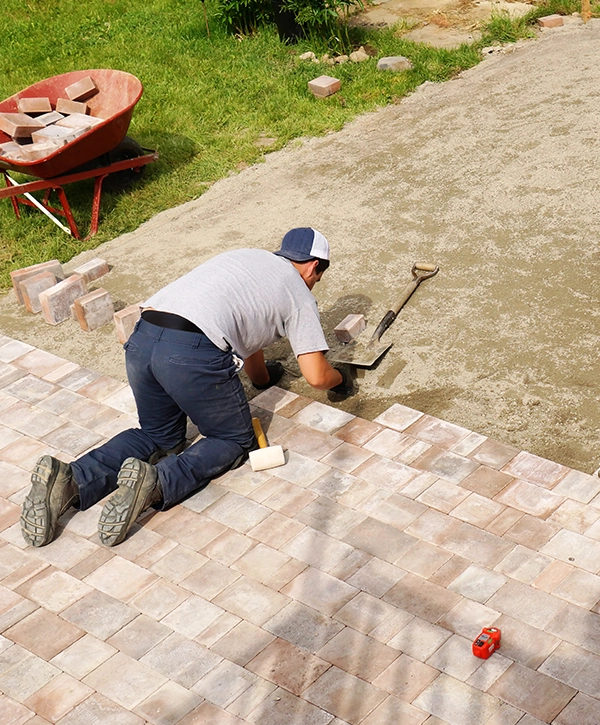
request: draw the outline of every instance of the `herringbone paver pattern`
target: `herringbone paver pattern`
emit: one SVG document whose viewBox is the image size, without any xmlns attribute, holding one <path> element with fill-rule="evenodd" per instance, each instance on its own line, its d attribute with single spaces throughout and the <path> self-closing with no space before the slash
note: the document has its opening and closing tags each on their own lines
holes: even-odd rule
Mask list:
<svg viewBox="0 0 600 725">
<path fill-rule="evenodd" d="M 123 544 L 109 550 L 100 544 L 95 530 L 101 506 L 63 515 L 56 541 L 37 550 L 22 541 L 18 520 L 33 463 L 44 452 L 68 461 L 136 421 L 134 404 L 128 387 L 7 337 L 0 337 L 0 721 L 4 725 L 144 725 L 422 725 L 599 725 L 600 716 L 600 480 L 397 404 L 371 422 L 274 387 L 252 400 L 253 413 L 260 417 L 271 443 L 282 443 L 290 459 L 284 467 L 254 474 L 246 463 L 170 511 L 146 514 Z M 483 625 L 502 628 L 502 649 L 486 661 L 473 657 L 469 646 Z"/>
</svg>

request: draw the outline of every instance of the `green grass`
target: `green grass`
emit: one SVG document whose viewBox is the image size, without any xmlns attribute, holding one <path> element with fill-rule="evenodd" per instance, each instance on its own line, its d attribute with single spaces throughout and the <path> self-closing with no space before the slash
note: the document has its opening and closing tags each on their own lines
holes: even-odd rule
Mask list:
<svg viewBox="0 0 600 725">
<path fill-rule="evenodd" d="M 414 70 L 397 74 L 377 71 L 374 58 L 367 63 L 338 65 L 335 69 L 298 60 L 298 55 L 309 49 L 326 52 L 304 42 L 292 48 L 279 43 L 274 27 L 242 39 L 226 36 L 210 13 L 214 8 L 208 3 L 210 38 L 207 34 L 202 5 L 179 0 L 26 0 L 4 7 L 4 30 L 0 44 L 0 98 L 6 97 L 43 78 L 71 70 L 102 67 L 123 69 L 141 78 L 145 91 L 135 110 L 129 132 L 142 146 L 158 150 L 161 159 L 147 167 L 144 181 L 121 194 L 103 193 L 99 234 L 87 243 L 68 237 L 37 211 L 25 209 L 17 222 L 8 199 L 0 200 L 0 288 L 7 289 L 10 270 L 53 258 L 66 262 L 76 253 L 131 230 L 160 211 L 200 196 L 211 184 L 243 165 L 259 161 L 264 151 L 255 144 L 262 135 L 277 139 L 272 149 L 280 148 L 292 139 L 338 130 L 356 115 L 399 100 L 426 80 L 442 82 L 481 60 L 476 46 L 463 46 L 455 50 L 436 49 L 402 40 L 391 30 L 356 35 L 352 40 L 375 47 L 379 55 L 405 55 L 413 61 Z M 80 229 L 86 232 L 90 214 L 92 183 L 87 182 L 67 187 L 67 194 Z M 307 91 L 307 81 L 322 73 L 334 74 L 342 80 L 342 91 L 327 99 L 314 99 Z"/>
</svg>

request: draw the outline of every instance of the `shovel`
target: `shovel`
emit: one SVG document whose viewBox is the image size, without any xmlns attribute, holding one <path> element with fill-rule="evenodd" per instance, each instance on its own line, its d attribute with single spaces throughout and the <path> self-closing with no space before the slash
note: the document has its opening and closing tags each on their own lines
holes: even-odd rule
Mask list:
<svg viewBox="0 0 600 725">
<path fill-rule="evenodd" d="M 381 336 L 391 325 L 399 312 L 422 281 L 434 276 L 440 270 L 437 265 L 425 263 L 415 263 L 411 269 L 412 279 L 397 302 L 384 316 L 367 343 L 360 340 L 356 340 L 335 351 L 330 359 L 334 362 L 344 363 L 362 367 L 370 367 L 392 346 L 392 342 L 379 344 Z"/>
</svg>

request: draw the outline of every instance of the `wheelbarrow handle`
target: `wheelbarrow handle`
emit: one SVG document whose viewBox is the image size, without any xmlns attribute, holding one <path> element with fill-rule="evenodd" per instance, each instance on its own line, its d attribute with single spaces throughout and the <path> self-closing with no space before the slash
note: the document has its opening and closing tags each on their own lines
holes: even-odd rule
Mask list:
<svg viewBox="0 0 600 725">
<path fill-rule="evenodd" d="M 374 343 L 380 339 L 383 334 L 391 325 L 402 308 L 422 281 L 436 275 L 440 268 L 436 265 L 425 263 L 415 263 L 412 268 L 412 273 L 413 279 L 405 288 L 402 294 L 388 312 L 384 316 L 375 330 L 371 338 L 370 343 Z"/>
</svg>

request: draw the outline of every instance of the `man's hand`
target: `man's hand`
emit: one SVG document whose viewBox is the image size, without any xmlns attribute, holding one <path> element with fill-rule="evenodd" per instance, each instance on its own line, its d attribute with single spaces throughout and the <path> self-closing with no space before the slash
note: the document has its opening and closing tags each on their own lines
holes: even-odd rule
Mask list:
<svg viewBox="0 0 600 725">
<path fill-rule="evenodd" d="M 357 389 L 351 372 L 349 367 L 341 364 L 339 364 L 332 367 L 342 375 L 342 382 L 335 386 L 330 388 L 329 392 L 339 396 L 349 397 L 357 392 Z"/>
<path fill-rule="evenodd" d="M 277 384 L 284 374 L 285 370 L 282 364 L 278 361 L 266 361 L 265 366 L 269 374 L 269 380 L 267 383 L 259 384 L 253 383 L 254 388 L 258 390 L 265 390 Z"/>
</svg>

